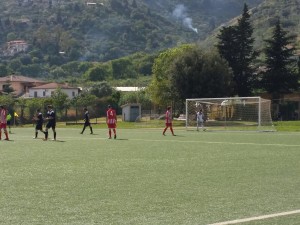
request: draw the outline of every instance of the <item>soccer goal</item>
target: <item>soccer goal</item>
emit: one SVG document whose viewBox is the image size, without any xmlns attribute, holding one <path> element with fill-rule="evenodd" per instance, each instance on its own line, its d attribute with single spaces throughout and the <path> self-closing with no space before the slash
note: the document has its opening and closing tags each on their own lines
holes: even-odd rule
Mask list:
<svg viewBox="0 0 300 225">
<path fill-rule="evenodd" d="M 205 124 L 206 130 L 227 130 L 248 131 L 252 130 L 259 131 L 276 131 L 273 125 L 271 115 L 271 101 L 260 97 L 233 97 L 229 98 L 206 98 L 190 99 L 186 99 L 186 129 L 195 129 L 196 125 L 196 114 L 201 108 L 204 114 Z"/>
</svg>

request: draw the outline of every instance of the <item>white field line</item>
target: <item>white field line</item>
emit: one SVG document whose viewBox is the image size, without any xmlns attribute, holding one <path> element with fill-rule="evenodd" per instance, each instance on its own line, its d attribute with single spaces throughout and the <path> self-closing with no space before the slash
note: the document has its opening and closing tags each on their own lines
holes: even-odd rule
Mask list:
<svg viewBox="0 0 300 225">
<path fill-rule="evenodd" d="M 267 219 L 272 218 L 286 216 L 295 214 L 299 214 L 300 212 L 300 210 L 293 210 L 295 211 L 291 211 L 285 212 L 272 214 L 260 216 L 247 218 L 243 219 L 239 219 L 235 220 L 222 222 L 211 224 L 208 225 L 226 225 L 239 224 L 241 223 L 254 221 Z"/>
</svg>

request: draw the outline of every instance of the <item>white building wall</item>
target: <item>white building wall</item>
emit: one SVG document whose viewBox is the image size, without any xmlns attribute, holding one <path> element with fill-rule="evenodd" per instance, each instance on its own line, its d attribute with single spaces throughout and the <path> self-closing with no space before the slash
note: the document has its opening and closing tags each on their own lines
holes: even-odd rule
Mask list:
<svg viewBox="0 0 300 225">
<path fill-rule="evenodd" d="M 130 119 L 130 105 L 128 105 L 122 108 L 122 120 L 125 121 L 129 121 Z"/>
<path fill-rule="evenodd" d="M 33 98 L 38 97 L 36 98 L 50 97 L 52 96 L 52 92 L 53 93 L 57 90 L 55 89 L 44 89 L 30 88 L 29 91 L 29 97 Z M 77 96 L 79 92 L 77 88 L 73 88 L 75 89 L 60 89 L 69 96 L 67 97 L 71 99 Z"/>
<path fill-rule="evenodd" d="M 138 103 L 132 103 L 130 104 L 126 104 L 122 106 L 122 117 L 123 121 L 129 121 L 134 122 L 137 118 L 141 116 L 141 105 Z"/>
</svg>

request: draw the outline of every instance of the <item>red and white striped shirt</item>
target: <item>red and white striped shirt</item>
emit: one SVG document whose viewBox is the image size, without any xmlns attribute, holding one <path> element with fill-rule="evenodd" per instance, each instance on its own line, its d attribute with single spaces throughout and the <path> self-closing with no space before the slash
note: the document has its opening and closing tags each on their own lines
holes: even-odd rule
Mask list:
<svg viewBox="0 0 300 225">
<path fill-rule="evenodd" d="M 108 109 L 107 112 L 107 124 L 115 124 L 116 122 L 116 111 L 113 109 Z"/>
<path fill-rule="evenodd" d="M 1 109 L 0 112 L 0 123 L 5 124 L 7 124 L 7 119 L 6 121 L 7 115 L 7 110 L 5 109 Z"/>
<path fill-rule="evenodd" d="M 165 122 L 168 123 L 172 123 L 172 116 L 171 111 L 167 110 L 165 114 Z"/>
</svg>

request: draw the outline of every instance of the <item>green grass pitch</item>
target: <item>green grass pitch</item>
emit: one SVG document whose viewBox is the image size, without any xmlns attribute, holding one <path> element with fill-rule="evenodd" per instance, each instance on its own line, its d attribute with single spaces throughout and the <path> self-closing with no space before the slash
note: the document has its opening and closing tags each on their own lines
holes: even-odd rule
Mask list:
<svg viewBox="0 0 300 225">
<path fill-rule="evenodd" d="M 41 132 L 38 139 L 33 139 L 34 128 L 12 128 L 11 141 L 0 141 L 0 224 L 7 225 L 147 225 L 203 225 L 296 210 L 300 210 L 300 133 L 292 132 L 198 132 L 175 128 L 176 137 L 171 136 L 168 130 L 166 136 L 162 136 L 162 129 L 118 129 L 118 139 L 107 139 L 107 129 L 94 129 L 94 135 L 90 135 L 88 128 L 82 136 L 79 128 L 57 128 L 57 141 L 43 141 Z M 299 224 L 300 214 L 290 215 L 243 223 L 243 225 L 294 225 Z M 48 136 L 52 138 L 52 130 Z"/>
</svg>

